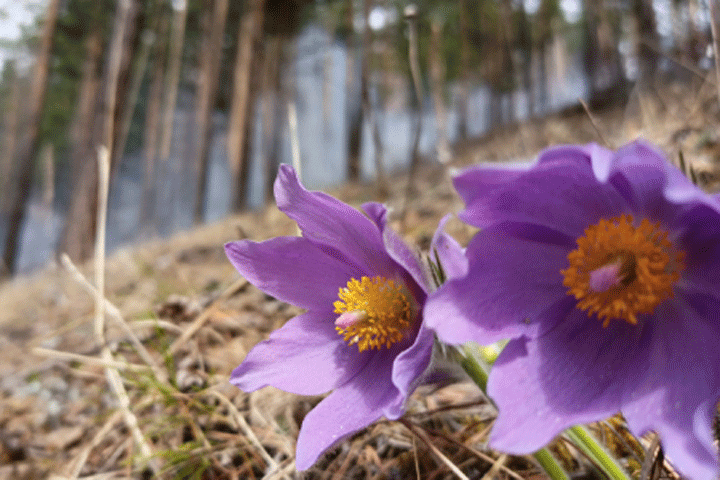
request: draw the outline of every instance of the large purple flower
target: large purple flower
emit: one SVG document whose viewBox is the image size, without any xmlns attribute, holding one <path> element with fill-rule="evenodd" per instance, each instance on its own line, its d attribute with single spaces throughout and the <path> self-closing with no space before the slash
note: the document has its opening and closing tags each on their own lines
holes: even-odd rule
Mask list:
<svg viewBox="0 0 720 480">
<path fill-rule="evenodd" d="M 300 471 L 309 468 L 323 451 L 341 439 L 383 417 L 396 420 L 403 414 L 405 401 L 430 363 L 434 336 L 422 322 L 422 311 L 429 289 L 425 271 L 411 250 L 386 225 L 386 209 L 378 203 L 363 205 L 364 214 L 324 193 L 307 191 L 299 182 L 293 169 L 282 165 L 275 184 L 275 196 L 279 208 L 299 225 L 303 237 L 280 237 L 263 242 L 239 241 L 226 244 L 226 253 L 241 275 L 263 291 L 281 300 L 304 308 L 308 311 L 292 319 L 251 350 L 242 364 L 233 371 L 230 382 L 247 392 L 269 385 L 292 393 L 312 395 L 334 390 L 304 418 L 297 444 L 296 465 Z"/>
<path fill-rule="evenodd" d="M 467 205 L 460 218 L 482 229 L 468 244 L 469 274 L 448 282 L 429 299 L 425 310 L 426 322 L 444 341 L 455 344 L 472 340 L 484 344 L 510 338 L 489 375 L 488 392 L 500 409 L 490 442 L 495 448 L 522 455 L 539 449 L 568 426 L 599 420 L 621 411 L 636 436 L 651 430 L 659 432 L 667 455 L 685 475 L 698 479 L 713 478 L 718 472 L 711 426 L 720 390 L 720 198 L 703 193 L 652 147 L 638 141 L 613 152 L 596 145 L 560 147 L 546 150 L 529 171 L 471 167 L 455 178 L 454 185 Z"/>
</svg>

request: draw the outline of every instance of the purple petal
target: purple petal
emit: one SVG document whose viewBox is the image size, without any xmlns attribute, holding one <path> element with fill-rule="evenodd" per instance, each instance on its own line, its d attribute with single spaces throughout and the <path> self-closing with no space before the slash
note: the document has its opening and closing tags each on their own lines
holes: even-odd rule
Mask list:
<svg viewBox="0 0 720 480">
<path fill-rule="evenodd" d="M 683 230 L 677 242 L 685 253 L 685 269 L 683 273 L 683 281 L 688 283 L 694 288 L 703 290 L 720 298 L 720 214 L 715 210 L 705 205 L 698 205 L 686 212 L 682 219 Z"/>
<path fill-rule="evenodd" d="M 383 204 L 376 202 L 368 202 L 361 206 L 362 209 L 374 224 L 375 223 L 381 231 L 385 227 L 387 220 L 387 208 Z"/>
<path fill-rule="evenodd" d="M 431 242 L 430 253 L 433 257 L 433 261 L 439 261 L 441 267 L 447 279 L 458 278 L 467 274 L 468 268 L 468 261 L 464 250 L 454 238 L 444 232 L 445 225 L 452 215 L 448 214 L 441 219 Z M 438 258 L 434 258 L 436 254 Z"/>
<path fill-rule="evenodd" d="M 230 382 L 248 393 L 269 385 L 295 394 L 312 395 L 324 393 L 345 383 L 360 371 L 369 360 L 370 356 L 368 352 L 359 353 L 356 347 L 347 345 L 335 330 L 334 323 L 334 314 L 320 314 L 309 312 L 290 319 L 282 328 L 273 332 L 268 339 L 256 345 L 248 354 L 244 361 L 231 373 Z"/>
<path fill-rule="evenodd" d="M 417 256 L 399 236 L 391 229 L 387 227 L 387 212 L 384 206 L 378 203 L 370 202 L 363 205 L 362 208 L 375 223 L 381 232 L 385 249 L 387 253 L 404 271 L 408 273 L 414 282 L 421 289 L 423 293 L 416 292 L 416 297 L 420 297 L 424 298 L 424 294 L 428 292 L 429 282 Z"/>
<path fill-rule="evenodd" d="M 432 331 L 422 324 L 413 344 L 408 348 L 398 355 L 395 359 L 392 372 L 392 381 L 404 397 L 409 397 L 418 382 L 427 369 L 430 363 L 434 341 L 434 336 Z"/>
<path fill-rule="evenodd" d="M 498 405 L 499 413 L 491 437 L 491 445 L 497 449 L 516 454 L 526 454 L 536 451 L 567 427 L 608 417 L 618 411 L 626 388 L 631 388 L 631 382 L 636 380 L 636 368 L 645 361 L 638 346 L 647 341 L 643 331 L 622 321 L 611 322 L 607 328 L 602 328 L 602 322 L 595 318 L 590 318 L 571 303 L 565 304 L 564 315 L 560 311 L 552 312 L 553 316 L 560 317 L 557 327 L 533 341 L 523 337 L 513 340 L 506 346 L 493 367 L 488 382 L 488 393 Z"/>
<path fill-rule="evenodd" d="M 454 186 L 466 201 L 466 209 L 458 215 L 467 223 L 482 228 L 494 223 L 507 221 L 531 223 L 555 229 L 573 237 L 581 235 L 585 228 L 600 218 L 617 216 L 625 211 L 626 203 L 612 186 L 599 183 L 587 161 L 578 161 L 576 149 L 564 148 L 552 150 L 555 160 L 541 162 L 529 171 L 523 172 L 494 169 L 471 169 L 454 179 Z M 567 159 L 562 160 L 565 152 Z"/>
<path fill-rule="evenodd" d="M 344 438 L 364 428 L 384 416 L 390 419 L 397 419 L 403 414 L 403 398 L 391 381 L 391 369 L 394 352 L 385 350 L 375 354 L 370 361 L 360 373 L 349 382 L 339 387 L 307 414 L 303 422 L 297 442 L 296 457 L 296 466 L 298 470 L 305 470 L 312 466 L 320 455 L 327 449 Z"/>
<path fill-rule="evenodd" d="M 627 145 L 619 149 L 608 166 L 607 179 L 618 191 L 632 207 L 632 211 L 656 220 L 661 220 L 665 225 L 674 223 L 674 213 L 667 210 L 668 205 L 664 193 L 668 183 L 668 163 L 659 152 L 644 143 L 636 142 Z M 688 184 L 692 184 L 685 179 Z"/>
<path fill-rule="evenodd" d="M 469 262 L 469 273 L 465 277 L 448 281 L 427 299 L 424 315 L 428 326 L 436 331 L 441 340 L 454 345 L 471 341 L 486 344 L 524 334 L 532 336 L 540 333 L 535 322 L 538 315 L 566 296 L 566 289 L 562 284 L 561 270 L 567 267 L 567 255 L 571 249 L 566 245 L 557 245 L 533 241 L 530 234 L 535 230 L 543 231 L 531 225 L 526 226 L 528 238 L 518 238 L 504 230 L 509 225 L 496 225 L 480 232 L 472 239 L 467 251 Z"/>
<path fill-rule="evenodd" d="M 678 290 L 675 300 L 665 302 L 659 306 L 653 321 L 656 327 L 648 348 L 649 357 L 644 363 L 647 370 L 643 376 L 634 379 L 622 409 L 631 431 L 638 436 L 650 430 L 658 431 L 667 456 L 684 474 L 694 478 L 710 478 L 716 476 L 717 466 L 716 453 L 710 428 L 715 404 L 720 393 L 720 350 L 718 344 L 720 329 L 716 320 L 720 305 L 720 301 L 704 293 Z"/>
<path fill-rule="evenodd" d="M 278 208 L 296 222 L 302 231 L 304 237 L 316 244 L 324 251 L 341 261 L 353 264 L 367 276 L 380 275 L 390 277 L 392 272 L 392 264 L 385 253 L 381 233 L 371 220 L 362 213 L 346 204 L 322 192 L 309 192 L 299 182 L 294 170 L 289 165 L 281 165 L 275 184 L 275 196 Z"/>
<path fill-rule="evenodd" d="M 334 302 L 337 298 L 339 289 L 346 286 L 350 278 L 360 278 L 363 273 L 352 266 L 328 255 L 308 240 L 298 237 L 279 237 L 259 243 L 246 241 L 229 242 L 225 246 L 226 254 L 239 273 L 259 289 L 285 302 L 307 309 L 314 309 L 332 311 Z"/>
</svg>

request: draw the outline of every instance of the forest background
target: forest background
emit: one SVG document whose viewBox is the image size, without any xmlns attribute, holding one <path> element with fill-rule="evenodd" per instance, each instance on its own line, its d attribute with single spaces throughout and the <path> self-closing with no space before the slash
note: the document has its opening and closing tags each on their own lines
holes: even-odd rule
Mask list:
<svg viewBox="0 0 720 480">
<path fill-rule="evenodd" d="M 25 4 L 37 16 L 18 39 L 4 41 L 0 87 L 0 244 L 3 276 L 40 267 L 61 251 L 78 261 L 91 257 L 95 232 L 98 147 L 110 149 L 111 167 L 108 243 L 111 250 L 137 239 L 161 236 L 268 202 L 277 164 L 301 158 L 304 180 L 312 189 L 372 177 L 384 184 L 386 172 L 428 161 L 448 161 L 452 144 L 575 105 L 581 97 L 594 108 L 622 104 L 635 82 L 694 76 L 713 69 L 709 4 L 702 0 L 544 0 L 422 1 L 411 4 L 403 1 L 217 0 L 55 0 Z"/>
</svg>

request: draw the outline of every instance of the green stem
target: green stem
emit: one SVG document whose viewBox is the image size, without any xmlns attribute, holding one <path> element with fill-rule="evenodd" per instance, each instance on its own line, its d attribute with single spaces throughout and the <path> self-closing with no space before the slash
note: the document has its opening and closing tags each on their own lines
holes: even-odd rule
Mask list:
<svg viewBox="0 0 720 480">
<path fill-rule="evenodd" d="M 570 480 L 567 474 L 551 453 L 546 447 L 534 453 L 533 456 L 550 478 L 554 480 Z"/>
<path fill-rule="evenodd" d="M 631 480 L 624 470 L 610 454 L 598 443 L 584 426 L 579 425 L 567 429 L 565 433 L 575 446 L 583 452 L 612 480 Z M 493 364 L 499 354 L 491 348 L 466 345 L 457 350 L 461 365 L 475 383 L 486 393 L 489 366 Z M 551 479 L 556 480 L 562 479 L 567 480 L 568 476 L 549 451 L 545 447 L 533 455 Z"/>
<path fill-rule="evenodd" d="M 624 470 L 609 453 L 605 448 L 598 444 L 591 434 L 584 426 L 579 425 L 570 428 L 565 431 L 570 440 L 580 449 L 590 457 L 611 480 L 629 480 L 629 477 Z"/>
<path fill-rule="evenodd" d="M 488 374 L 486 369 L 477 358 L 474 351 L 471 347 L 467 346 L 457 350 L 461 366 L 475 383 L 486 393 Z M 532 455 L 537 460 L 541 467 L 552 480 L 569 480 L 569 477 L 562 467 L 547 448 L 543 448 Z"/>
</svg>

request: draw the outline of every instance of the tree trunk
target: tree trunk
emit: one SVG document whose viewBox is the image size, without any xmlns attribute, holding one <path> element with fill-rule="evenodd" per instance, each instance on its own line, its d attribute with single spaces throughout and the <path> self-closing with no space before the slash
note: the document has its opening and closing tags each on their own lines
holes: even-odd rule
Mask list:
<svg viewBox="0 0 720 480">
<path fill-rule="evenodd" d="M 469 25 L 467 15 L 467 9 L 466 0 L 459 0 L 460 18 L 460 70 L 459 74 L 460 78 L 459 84 L 460 88 L 458 102 L 458 135 L 459 139 L 464 140 L 468 138 L 468 126 L 467 128 L 468 112 L 469 82 L 469 72 L 470 68 L 469 61 L 470 52 L 469 37 Z"/>
<path fill-rule="evenodd" d="M 166 92 L 163 103 L 162 129 L 160 143 L 160 157 L 164 164 L 167 162 L 169 157 L 172 138 L 174 116 L 177 99 L 178 86 L 180 77 L 182 55 L 187 17 L 187 4 L 185 0 L 172 2 L 173 10 L 172 29 L 168 65 L 165 81 Z"/>
<path fill-rule="evenodd" d="M 251 142 L 254 120 L 254 107 L 257 88 L 252 87 L 257 84 L 257 76 L 259 69 L 257 54 L 262 36 L 265 0 L 253 0 L 249 4 L 249 8 L 244 14 L 238 34 L 238 48 L 235 63 L 232 104 L 227 138 L 228 160 L 235 183 L 231 208 L 236 212 L 246 208 L 247 182 L 250 165 L 250 159 L 247 154 L 250 150 L 247 146 Z"/>
<path fill-rule="evenodd" d="M 265 52 L 263 56 L 263 64 L 262 85 L 259 90 L 263 98 L 262 118 L 263 146 L 262 150 L 265 179 L 264 196 L 266 203 L 272 202 L 273 196 L 274 182 L 280 160 L 280 150 L 282 139 L 282 127 L 283 114 L 286 98 L 286 88 L 284 88 L 283 79 L 281 74 L 283 62 L 284 50 L 286 42 L 278 34 L 265 42 Z"/>
<path fill-rule="evenodd" d="M 167 17 L 163 16 L 160 21 L 153 56 L 154 62 L 145 121 L 145 131 L 143 155 L 145 164 L 145 174 L 143 180 L 143 188 L 140 218 L 141 229 L 150 234 L 154 228 L 151 224 L 154 217 L 156 189 L 156 167 L 158 156 L 158 143 L 160 131 L 161 108 L 165 74 L 168 24 Z"/>
<path fill-rule="evenodd" d="M 153 43 L 159 42 L 157 36 L 164 37 L 165 33 L 163 27 L 167 23 L 163 17 L 156 23 L 155 32 L 150 29 L 146 29 L 141 36 L 141 47 L 133 68 L 128 68 L 128 72 L 132 71 L 131 85 L 127 97 L 127 101 L 122 109 L 120 113 L 121 119 L 118 126 L 117 142 L 112 161 L 114 165 L 118 166 L 125 151 L 126 144 L 135 110 L 138 102 L 140 90 L 144 79 L 148 64 L 150 53 Z M 128 52 L 127 55 L 135 56 L 133 52 Z M 159 31 L 157 27 L 157 23 L 160 23 Z"/>
<path fill-rule="evenodd" d="M 19 153 L 18 160 L 18 174 L 17 181 L 10 205 L 9 220 L 2 265 L 0 265 L 0 277 L 14 273 L 16 269 L 16 260 L 27 203 L 30 196 L 36 156 L 39 148 L 39 129 L 46 96 L 48 75 L 52 44 L 59 8 L 60 0 L 50 0 L 47 11 L 40 49 L 35 67 L 34 80 L 29 101 L 29 123 L 25 129 L 26 135 L 23 146 Z"/>
<path fill-rule="evenodd" d="M 9 195 L 12 191 L 13 164 L 19 132 L 18 128 L 20 113 L 20 98 L 21 82 L 16 70 L 15 64 L 13 61 L 12 72 L 12 76 L 8 79 L 11 84 L 11 90 L 3 127 L 4 134 L 3 143 L 2 157 L 0 157 L 0 216 L 9 213 L 9 206 L 10 200 Z"/>
<path fill-rule="evenodd" d="M 197 170 L 197 193 L 193 219 L 195 224 L 199 224 L 203 221 L 206 204 L 206 194 L 212 131 L 212 115 L 215 105 L 220 64 L 222 57 L 223 38 L 228 8 L 228 0 L 215 0 L 212 10 L 212 20 L 207 13 L 203 21 L 204 27 L 201 51 L 199 84 L 197 94 L 197 130 L 199 134 L 195 159 L 195 163 Z"/>
<path fill-rule="evenodd" d="M 422 130 L 422 117 L 424 101 L 424 97 L 420 75 L 418 35 L 417 15 L 407 16 L 409 27 L 409 57 L 410 69 L 413 82 L 413 88 L 416 98 L 414 115 L 415 125 L 414 137 L 410 155 L 410 161 L 408 187 L 408 193 L 414 193 L 414 178 L 420 163 L 419 146 Z"/>
<path fill-rule="evenodd" d="M 597 30 L 599 22 L 599 13 L 596 0 L 584 0 L 584 20 L 583 24 L 584 38 L 584 70 L 587 78 L 589 89 L 588 98 L 591 104 L 597 93 L 598 81 L 596 77 L 600 70 L 599 65 L 599 46 Z"/>
<path fill-rule="evenodd" d="M 636 40 L 639 72 L 639 76 L 638 80 L 643 87 L 647 87 L 654 77 L 658 56 L 652 46 L 660 46 L 656 25 L 655 16 L 652 3 L 652 0 L 633 0 L 632 6 L 637 26 L 637 36 Z"/>
<path fill-rule="evenodd" d="M 438 160 L 442 163 L 446 163 L 450 160 L 451 156 L 447 130 L 447 109 L 445 103 L 444 93 L 445 77 L 445 66 L 441 45 L 443 25 L 435 15 L 431 20 L 431 35 L 429 52 L 429 57 L 432 91 L 437 129 L 437 140 L 436 148 Z"/>
<path fill-rule="evenodd" d="M 361 81 L 361 97 L 363 113 L 363 117 L 368 119 L 371 134 L 373 135 L 375 164 L 376 184 L 379 198 L 384 198 L 388 196 L 388 188 L 384 164 L 383 153 L 383 147 L 377 127 L 376 116 L 370 101 L 369 83 L 370 67 L 370 56 L 372 52 L 372 44 L 371 33 L 368 23 L 373 0 L 363 0 L 363 14 L 364 18 L 362 34 Z"/>
<path fill-rule="evenodd" d="M 354 29 L 354 12 L 352 0 L 346 0 L 345 4 L 346 10 L 346 24 L 348 29 L 347 44 L 346 87 L 346 117 L 348 120 L 348 150 L 347 177 L 349 181 L 357 181 L 360 176 L 361 160 L 360 153 L 362 141 L 362 126 L 363 120 L 361 102 L 357 101 L 355 84 L 356 52 L 356 43 Z"/>
<path fill-rule="evenodd" d="M 129 65 L 124 51 L 128 45 L 132 25 L 135 18 L 132 0 L 118 0 L 110 43 L 103 74 L 102 88 L 99 92 L 94 124 L 95 128 L 94 134 L 85 156 L 81 158 L 80 172 L 75 184 L 60 246 L 60 251 L 64 251 L 72 260 L 79 261 L 89 258 L 93 252 L 96 233 L 97 195 L 98 181 L 97 160 L 98 148 L 102 146 L 108 149 L 112 158 L 117 131 L 116 126 L 118 88 L 122 75 L 126 75 Z"/>
<path fill-rule="evenodd" d="M 76 109 L 70 129 L 71 149 L 70 159 L 71 163 L 71 179 L 79 178 L 82 161 L 88 156 L 91 145 L 92 120 L 97 107 L 99 82 L 99 67 L 102 50 L 102 33 L 99 25 L 95 25 L 85 44 L 86 57 L 83 64 Z"/>
</svg>

